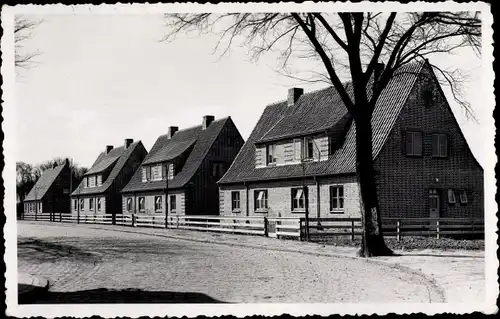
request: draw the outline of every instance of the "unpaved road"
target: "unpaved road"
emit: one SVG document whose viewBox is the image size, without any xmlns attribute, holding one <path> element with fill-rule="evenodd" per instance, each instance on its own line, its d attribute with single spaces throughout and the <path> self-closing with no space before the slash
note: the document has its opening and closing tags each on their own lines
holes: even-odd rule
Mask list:
<svg viewBox="0 0 500 319">
<path fill-rule="evenodd" d="M 374 263 L 358 258 L 307 255 L 302 253 L 278 251 L 186 241 L 141 234 L 91 228 L 84 225 L 73 225 L 41 224 L 18 222 L 18 271 L 43 276 L 50 281 L 50 294 L 35 302 L 43 303 L 116 302 L 227 302 L 235 303 L 266 302 L 443 302 L 443 296 L 433 283 L 423 276 L 395 267 Z"/>
</svg>

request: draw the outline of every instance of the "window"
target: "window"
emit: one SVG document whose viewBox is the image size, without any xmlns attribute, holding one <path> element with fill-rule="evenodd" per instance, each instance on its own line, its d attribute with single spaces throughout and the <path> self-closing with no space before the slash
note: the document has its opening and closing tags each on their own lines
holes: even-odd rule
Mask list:
<svg viewBox="0 0 500 319">
<path fill-rule="evenodd" d="M 425 106 L 428 107 L 432 106 L 433 100 L 433 91 L 431 87 L 426 87 L 423 91 L 423 98 Z"/>
<path fill-rule="evenodd" d="M 89 200 L 89 208 L 91 211 L 94 210 L 94 200 L 95 199 L 91 198 Z"/>
<path fill-rule="evenodd" d="M 151 166 L 147 166 L 146 169 L 146 181 L 150 181 L 151 179 Z"/>
<path fill-rule="evenodd" d="M 97 200 L 97 210 L 100 211 L 101 211 L 102 205 L 102 200 L 103 199 L 99 198 Z"/>
<path fill-rule="evenodd" d="M 83 210 L 85 209 L 85 204 L 84 206 L 85 202 L 84 199 L 81 199 L 80 202 L 80 209 Z"/>
<path fill-rule="evenodd" d="M 232 207 L 232 211 L 240 211 L 240 192 L 238 191 L 235 191 L 231 192 L 231 199 Z"/>
<path fill-rule="evenodd" d="M 160 196 L 155 196 L 155 211 L 161 211 L 162 209 L 162 197 Z"/>
<path fill-rule="evenodd" d="M 276 145 L 274 144 L 270 145 L 267 145 L 267 165 L 271 165 L 276 163 Z"/>
<path fill-rule="evenodd" d="M 467 197 L 466 191 L 464 190 L 460 190 L 460 203 L 465 204 L 468 202 Z"/>
<path fill-rule="evenodd" d="M 409 131 L 407 132 L 406 133 L 406 154 L 409 156 L 422 156 L 422 132 L 419 132 Z"/>
<path fill-rule="evenodd" d="M 132 211 L 132 198 L 127 198 L 126 205 L 126 210 L 128 211 Z"/>
<path fill-rule="evenodd" d="M 83 187 L 86 188 L 88 187 L 88 179 L 86 176 L 83 180 Z"/>
<path fill-rule="evenodd" d="M 138 205 L 139 207 L 139 211 L 143 212 L 144 210 L 145 212 L 145 198 L 143 197 L 139 197 Z"/>
<path fill-rule="evenodd" d="M 255 198 L 255 210 L 266 210 L 268 207 L 268 197 L 267 190 L 256 190 L 254 194 Z"/>
<path fill-rule="evenodd" d="M 156 165 L 152 167 L 152 180 L 157 181 L 162 179 L 162 165 Z"/>
<path fill-rule="evenodd" d="M 38 202 L 38 211 L 40 211 L 41 213 L 42 209 L 42 203 L 40 202 Z"/>
<path fill-rule="evenodd" d="M 220 179 L 223 175 L 225 172 L 225 167 L 224 163 L 212 163 L 212 177 L 216 179 Z"/>
<path fill-rule="evenodd" d="M 76 211 L 78 208 L 78 202 L 75 198 L 74 203 L 74 210 Z"/>
<path fill-rule="evenodd" d="M 170 195 L 170 210 L 171 212 L 175 212 L 176 210 L 176 195 Z"/>
<path fill-rule="evenodd" d="M 344 209 L 344 191 L 343 186 L 330 186 L 330 211 L 332 212 L 342 210 Z"/>
<path fill-rule="evenodd" d="M 446 134 L 433 134 L 432 139 L 432 156 L 435 157 L 447 157 L 448 153 L 448 149 L 447 136 Z"/>
<path fill-rule="evenodd" d="M 302 154 L 302 159 L 312 159 L 314 155 L 314 143 L 313 139 L 309 137 L 305 137 L 304 140 Z"/>
<path fill-rule="evenodd" d="M 297 210 L 304 210 L 305 208 L 305 198 L 304 189 L 302 188 L 296 188 L 292 189 L 292 210 L 296 211 Z"/>
<path fill-rule="evenodd" d="M 167 177 L 168 168 L 168 164 L 163 164 L 162 167 L 162 179 L 166 179 Z"/>
<path fill-rule="evenodd" d="M 448 189 L 448 201 L 450 204 L 454 204 L 456 203 L 456 199 L 454 190 L 452 189 Z"/>
</svg>

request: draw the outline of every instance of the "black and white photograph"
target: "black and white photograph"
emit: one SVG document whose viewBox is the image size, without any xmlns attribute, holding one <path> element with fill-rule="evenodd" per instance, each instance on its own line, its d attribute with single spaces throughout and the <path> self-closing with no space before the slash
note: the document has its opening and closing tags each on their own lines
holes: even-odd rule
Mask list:
<svg viewBox="0 0 500 319">
<path fill-rule="evenodd" d="M 486 3 L 363 2 L 356 3 L 310 2 L 196 4 L 19 5 L 2 7 L 2 98 L 5 211 L 6 315 L 21 317 L 101 316 L 106 317 L 293 315 L 443 313 L 497 313 L 498 279 L 494 119 L 492 13 Z"/>
</svg>

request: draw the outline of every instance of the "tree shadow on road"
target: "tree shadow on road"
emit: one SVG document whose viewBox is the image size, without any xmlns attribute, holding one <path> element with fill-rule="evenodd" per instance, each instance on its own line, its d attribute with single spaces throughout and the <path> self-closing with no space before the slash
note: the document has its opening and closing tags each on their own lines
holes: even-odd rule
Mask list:
<svg viewBox="0 0 500 319">
<path fill-rule="evenodd" d="M 29 298 L 19 298 L 19 304 L 63 304 L 112 303 L 224 303 L 205 294 L 194 292 L 153 291 L 146 291 L 139 289 L 134 289 L 110 290 L 106 288 L 100 288 L 98 289 L 87 290 L 72 292 L 52 292 L 48 291 L 43 294 L 38 294 Z"/>
</svg>

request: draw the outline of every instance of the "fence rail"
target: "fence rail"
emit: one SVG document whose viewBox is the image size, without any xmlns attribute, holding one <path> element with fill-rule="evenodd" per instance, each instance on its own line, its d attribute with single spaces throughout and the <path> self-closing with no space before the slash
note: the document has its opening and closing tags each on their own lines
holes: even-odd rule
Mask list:
<svg viewBox="0 0 500 319">
<path fill-rule="evenodd" d="M 170 216 L 166 218 L 162 215 L 116 214 L 114 224 L 123 226 L 136 227 L 167 228 L 230 233 L 265 236 L 278 238 L 287 237 L 309 240 L 334 236 L 349 237 L 352 241 L 362 236 L 362 223 L 360 218 L 309 218 L 307 226 L 304 217 L 271 217 L 205 216 Z M 438 238 L 442 236 L 471 235 L 484 235 L 484 220 L 467 218 L 384 218 L 382 230 L 385 236 L 394 236 L 399 240 L 405 236 L 432 236 Z M 97 224 L 113 225 L 113 216 L 109 214 L 68 214 L 39 212 L 41 213 L 23 213 L 23 219 L 28 220 L 46 221 L 68 223 Z"/>
</svg>

